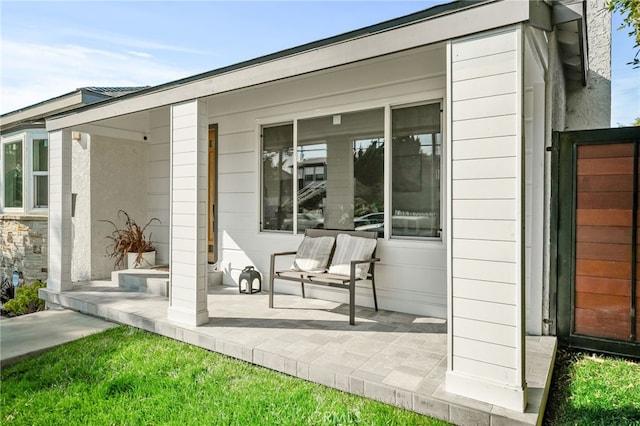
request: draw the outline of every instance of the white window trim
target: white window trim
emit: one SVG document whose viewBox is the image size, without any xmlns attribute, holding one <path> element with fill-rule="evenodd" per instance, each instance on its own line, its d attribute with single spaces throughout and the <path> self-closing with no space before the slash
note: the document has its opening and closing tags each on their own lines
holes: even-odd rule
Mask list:
<svg viewBox="0 0 640 426">
<path fill-rule="evenodd" d="M 48 177 L 49 172 L 33 172 L 33 141 L 39 139 L 49 139 L 46 130 L 28 130 L 5 135 L 0 138 L 1 151 L 0 152 L 0 187 L 5 188 L 4 176 L 5 172 L 4 167 L 4 148 L 6 144 L 18 142 L 22 142 L 22 160 L 23 168 L 22 191 L 22 207 L 5 207 L 4 190 L 0 195 L 0 213 L 5 214 L 25 214 L 46 215 L 48 212 L 48 207 L 35 207 L 34 188 L 34 181 L 33 177 L 37 175 L 47 175 Z"/>
<path fill-rule="evenodd" d="M 29 134 L 28 140 L 29 140 L 27 149 L 28 157 L 27 161 L 29 169 L 29 175 L 27 183 L 27 193 L 24 202 L 28 202 L 27 207 L 27 212 L 37 214 L 41 213 L 46 214 L 48 211 L 48 194 L 47 197 L 47 206 L 43 207 L 36 206 L 35 191 L 35 176 L 49 176 L 48 165 L 48 134 L 45 132 L 34 132 Z M 47 140 L 47 171 L 33 171 L 33 145 L 35 140 Z M 47 187 L 47 194 L 49 192 Z"/>
<path fill-rule="evenodd" d="M 384 128 L 385 146 L 391 147 L 386 141 L 391 141 L 391 115 L 392 109 L 416 105 L 439 103 L 441 108 L 441 133 L 442 137 L 441 174 L 440 188 L 441 192 L 440 208 L 441 216 L 441 232 L 440 237 L 412 237 L 398 236 L 392 237 L 390 229 L 392 216 L 387 214 L 387 207 L 391 208 L 391 149 L 385 149 L 384 160 L 384 176 L 385 228 L 383 240 L 394 245 L 403 246 L 409 246 L 426 243 L 441 246 L 445 244 L 448 233 L 447 229 L 448 211 L 446 202 L 447 188 L 446 181 L 448 170 L 447 163 L 448 155 L 446 142 L 447 134 L 445 106 L 447 102 L 445 89 L 436 89 L 431 91 L 396 97 L 385 102 L 375 101 L 368 101 L 345 105 L 338 105 L 330 107 L 258 118 L 255 122 L 255 143 L 260 154 L 256 156 L 256 170 L 261 170 L 256 181 L 256 197 L 259 208 L 255 222 L 257 235 L 277 236 L 300 235 L 296 233 L 297 225 L 297 215 L 293 215 L 293 228 L 292 232 L 262 230 L 260 225 L 263 213 L 262 196 L 262 173 L 261 154 L 262 150 L 261 129 L 287 123 L 293 123 L 293 150 L 297 153 L 297 141 L 298 121 L 337 114 L 343 114 L 379 108 L 384 108 Z M 293 193 L 296 193 L 297 180 L 293 179 Z M 297 162 L 294 161 L 294 176 L 297 176 Z M 297 211 L 297 197 L 294 197 L 294 211 Z"/>
</svg>

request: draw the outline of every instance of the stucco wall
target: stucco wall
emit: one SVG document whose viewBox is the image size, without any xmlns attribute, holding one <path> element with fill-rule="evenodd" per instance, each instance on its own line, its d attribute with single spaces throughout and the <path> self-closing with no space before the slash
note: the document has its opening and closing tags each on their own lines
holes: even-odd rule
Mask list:
<svg viewBox="0 0 640 426">
<path fill-rule="evenodd" d="M 90 185 L 90 137 L 86 134 L 81 134 L 81 141 L 72 141 L 72 193 L 76 195 L 76 199 L 75 214 L 72 218 L 72 230 L 73 246 L 71 277 L 72 281 L 83 281 L 91 279 L 91 234 L 90 230 L 91 218 Z"/>
<path fill-rule="evenodd" d="M 551 100 L 551 128 L 555 131 L 564 131 L 566 123 L 566 87 L 556 34 L 554 33 L 549 33 L 549 68 L 547 81 L 550 86 L 548 90 Z"/>
<path fill-rule="evenodd" d="M 35 280 L 47 280 L 47 264 L 48 260 L 47 247 L 48 230 L 47 225 L 47 216 L 23 215 L 0 215 L 0 281 L 8 276 L 10 280 L 14 270 L 21 271 L 26 282 L 31 282 Z"/>
<path fill-rule="evenodd" d="M 586 87 L 572 83 L 567 85 L 567 94 L 566 107 L 567 111 L 565 128 L 559 130 L 576 130 L 602 128 L 610 128 L 611 114 L 611 15 L 607 10 L 605 2 L 601 0 L 587 0 L 587 12 L 588 54 L 589 68 Z"/>
<path fill-rule="evenodd" d="M 89 255 L 91 259 L 91 278 L 95 279 L 108 277 L 113 269 L 113 260 L 104 256 L 108 242 L 105 238 L 113 229 L 112 225 L 99 221 L 103 219 L 113 220 L 116 224 L 122 224 L 117 215 L 119 209 L 125 210 L 138 224 L 143 225 L 148 221 L 146 200 L 147 186 L 147 147 L 144 142 L 109 138 L 94 135 L 91 140 L 91 148 L 90 152 L 91 162 L 91 250 Z"/>
</svg>

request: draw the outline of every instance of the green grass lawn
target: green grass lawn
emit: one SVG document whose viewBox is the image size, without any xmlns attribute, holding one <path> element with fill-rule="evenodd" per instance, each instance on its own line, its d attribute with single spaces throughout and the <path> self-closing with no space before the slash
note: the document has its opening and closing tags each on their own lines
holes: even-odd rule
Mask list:
<svg viewBox="0 0 640 426">
<path fill-rule="evenodd" d="M 559 350 L 554 369 L 552 388 L 548 400 L 545 424 L 552 425 L 604 425 L 609 426 L 640 425 L 640 362 L 612 356 L 595 355 L 589 353 L 567 350 Z"/>
<path fill-rule="evenodd" d="M 167 338 L 133 328 L 122 326 L 60 346 L 38 356 L 1 369 L 0 423 L 4 425 L 57 425 L 62 424 L 125 425 L 154 424 L 205 425 L 442 425 L 446 423 L 391 406 L 294 378 Z"/>
</svg>

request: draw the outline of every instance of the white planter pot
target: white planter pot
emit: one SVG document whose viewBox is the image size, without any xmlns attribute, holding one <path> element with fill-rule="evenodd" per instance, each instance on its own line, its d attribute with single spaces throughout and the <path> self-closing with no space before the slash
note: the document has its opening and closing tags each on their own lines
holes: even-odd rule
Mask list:
<svg viewBox="0 0 640 426">
<path fill-rule="evenodd" d="M 136 265 L 136 260 L 138 253 L 127 253 L 127 265 L 128 269 L 141 268 L 148 268 L 155 265 L 156 251 L 151 251 L 153 252 L 148 252 L 142 253 L 141 263 Z"/>
</svg>

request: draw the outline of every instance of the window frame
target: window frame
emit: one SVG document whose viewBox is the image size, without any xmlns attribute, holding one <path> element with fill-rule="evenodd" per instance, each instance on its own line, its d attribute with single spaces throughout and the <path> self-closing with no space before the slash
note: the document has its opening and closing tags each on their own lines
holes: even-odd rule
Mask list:
<svg viewBox="0 0 640 426">
<path fill-rule="evenodd" d="M 392 222 L 393 214 L 389 215 L 385 215 L 385 238 L 396 240 L 419 240 L 444 241 L 444 233 L 446 218 L 445 205 L 446 191 L 445 184 L 446 176 L 445 172 L 446 168 L 446 155 L 445 150 L 446 146 L 444 114 L 444 99 L 441 98 L 424 101 L 391 105 L 389 109 L 389 138 L 388 157 L 389 155 L 388 169 L 389 173 L 388 180 L 385 180 L 385 192 L 388 188 L 389 195 L 388 206 L 391 213 L 393 207 L 391 197 L 393 184 L 392 179 L 393 141 L 392 129 L 393 131 L 392 114 L 393 110 L 422 106 L 438 104 L 440 113 L 440 159 L 440 201 L 439 205 L 440 217 L 440 221 L 439 225 L 440 235 L 432 237 L 406 236 L 392 234 Z M 385 213 L 387 210 L 387 201 L 385 198 Z"/>
<path fill-rule="evenodd" d="M 35 193 L 35 181 L 34 176 L 49 176 L 49 137 L 47 132 L 43 129 L 35 129 L 6 134 L 0 137 L 0 187 L 4 188 L 5 170 L 5 166 L 4 149 L 7 144 L 18 142 L 22 142 L 22 160 L 23 168 L 22 191 L 22 207 L 6 207 L 4 191 L 0 195 L 0 213 L 5 214 L 23 214 L 46 215 L 48 212 L 48 206 L 36 206 Z M 47 140 L 47 171 L 40 171 L 34 172 L 33 167 L 34 162 L 33 157 L 34 152 L 33 145 L 35 140 Z M 49 198 L 49 190 L 47 184 L 47 202 Z"/>
<path fill-rule="evenodd" d="M 259 150 L 257 169 L 260 173 L 256 183 L 256 196 L 259 207 L 256 219 L 257 230 L 258 234 L 271 236 L 278 235 L 302 235 L 297 233 L 297 215 L 293 215 L 293 230 L 262 230 L 263 204 L 262 180 L 263 174 L 261 158 L 263 146 L 262 133 L 262 128 L 288 124 L 293 124 L 293 152 L 297 152 L 298 146 L 298 121 L 332 115 L 338 115 L 380 108 L 384 108 L 384 137 L 385 141 L 384 164 L 384 236 L 378 238 L 387 241 L 402 244 L 414 244 L 411 242 L 428 242 L 440 245 L 445 244 L 447 236 L 446 226 L 448 215 L 446 200 L 447 162 L 448 155 L 446 141 L 446 112 L 443 107 L 446 103 L 444 90 L 434 90 L 425 93 L 401 96 L 393 99 L 389 99 L 386 103 L 374 102 L 362 102 L 355 104 L 343 105 L 268 117 L 259 118 L 255 122 L 256 139 Z M 442 140 L 440 162 L 440 235 L 436 237 L 402 236 L 392 236 L 391 227 L 392 218 L 391 211 L 392 184 L 391 180 L 392 144 L 392 110 L 402 108 L 430 104 L 440 104 L 440 132 Z M 297 179 L 293 178 L 292 193 L 297 194 Z M 298 210 L 298 199 L 294 196 L 293 203 L 294 212 Z M 293 161 L 294 176 L 298 176 L 297 161 Z M 325 173 L 325 180 L 329 177 Z"/>
<path fill-rule="evenodd" d="M 30 136 L 30 146 L 31 150 L 30 157 L 31 162 L 30 167 L 30 178 L 29 176 L 31 193 L 29 195 L 30 205 L 29 210 L 33 211 L 48 210 L 49 191 L 48 188 L 49 166 L 48 158 L 49 148 L 49 144 L 48 135 L 45 134 L 44 137 L 40 137 L 36 134 Z M 38 171 L 34 170 L 35 161 L 34 160 L 35 151 L 34 146 L 34 142 L 44 140 L 47 153 L 47 168 L 43 171 Z M 37 205 L 36 181 L 36 177 L 47 177 L 47 205 Z"/>
</svg>

